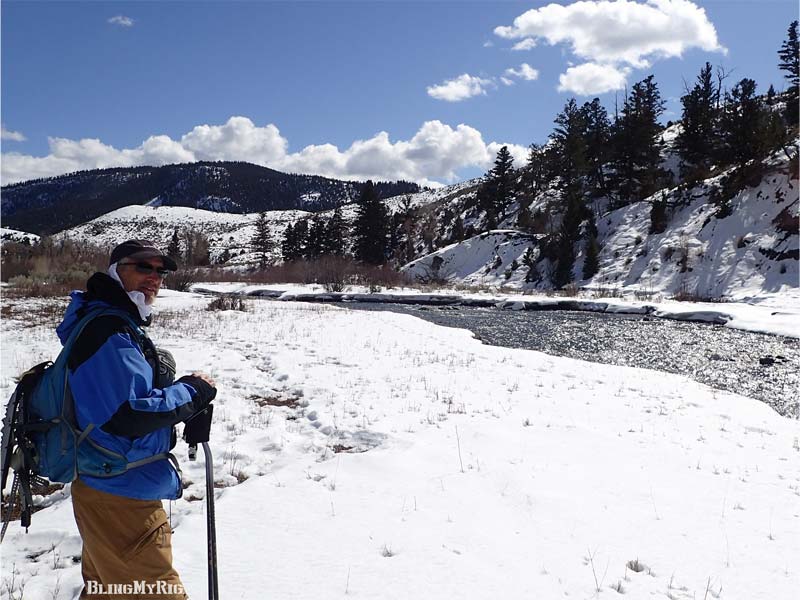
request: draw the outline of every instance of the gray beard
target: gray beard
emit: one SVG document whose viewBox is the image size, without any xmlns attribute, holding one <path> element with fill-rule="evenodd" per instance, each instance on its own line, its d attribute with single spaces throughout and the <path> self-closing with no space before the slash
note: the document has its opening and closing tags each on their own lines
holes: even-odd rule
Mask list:
<svg viewBox="0 0 800 600">
<path fill-rule="evenodd" d="M 153 309 L 152 305 L 147 305 L 145 296 L 142 292 L 136 291 L 126 291 L 126 293 L 136 306 L 142 320 L 145 321 L 149 318 L 152 313 Z M 124 290 L 124 286 L 117 272 L 117 263 L 110 265 L 106 273 L 119 284 Z"/>
</svg>

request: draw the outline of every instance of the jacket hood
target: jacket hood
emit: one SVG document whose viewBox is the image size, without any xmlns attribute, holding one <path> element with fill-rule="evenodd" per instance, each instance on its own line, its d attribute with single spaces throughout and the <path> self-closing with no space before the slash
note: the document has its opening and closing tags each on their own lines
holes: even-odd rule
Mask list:
<svg viewBox="0 0 800 600">
<path fill-rule="evenodd" d="M 100 307 L 112 307 L 129 313 L 136 323 L 141 326 L 146 326 L 150 324 L 151 319 L 143 320 L 139 314 L 138 309 L 121 286 L 106 273 L 97 272 L 89 278 L 86 285 L 87 291 L 74 291 L 70 294 L 71 300 L 61 323 L 57 328 L 56 332 L 61 342 L 65 343 L 76 324 L 90 310 Z"/>
</svg>

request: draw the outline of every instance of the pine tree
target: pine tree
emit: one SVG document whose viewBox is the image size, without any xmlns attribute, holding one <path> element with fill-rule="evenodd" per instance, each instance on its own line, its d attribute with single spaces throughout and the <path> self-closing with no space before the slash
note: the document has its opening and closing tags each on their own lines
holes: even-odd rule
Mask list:
<svg viewBox="0 0 800 600">
<path fill-rule="evenodd" d="M 556 263 L 553 275 L 553 284 L 560 289 L 574 278 L 572 272 L 576 255 L 575 245 L 580 236 L 580 225 L 585 215 L 585 185 L 587 172 L 586 123 L 584 113 L 579 109 L 575 100 L 571 99 L 555 119 L 556 126 L 550 137 L 553 161 L 559 175 L 558 186 L 562 216 L 561 223 L 552 241 L 550 256 Z"/>
<path fill-rule="evenodd" d="M 583 195 L 583 183 L 582 178 L 587 174 L 587 153 L 585 133 L 586 129 L 586 122 L 583 112 L 579 109 L 575 100 L 571 98 L 555 119 L 556 126 L 550 137 L 551 145 L 557 173 L 560 178 L 559 186 L 562 191 L 567 190 L 576 195 Z"/>
<path fill-rule="evenodd" d="M 680 99 L 683 106 L 682 115 L 682 127 L 674 142 L 680 159 L 680 169 L 682 178 L 693 181 L 705 178 L 715 159 L 718 149 L 718 112 L 716 108 L 719 101 L 719 88 L 714 84 L 711 63 L 706 63 L 699 74 L 695 86 Z"/>
<path fill-rule="evenodd" d="M 548 167 L 545 147 L 534 143 L 530 145 L 526 164 L 522 171 L 520 179 L 520 191 L 523 196 L 532 199 L 542 191 L 543 191 L 549 179 Z"/>
<path fill-rule="evenodd" d="M 585 280 L 591 279 L 599 270 L 599 247 L 597 238 L 593 236 L 589 236 L 586 240 L 585 245 L 585 257 L 582 272 L 582 278 Z"/>
<path fill-rule="evenodd" d="M 337 207 L 332 215 L 327 222 L 325 230 L 325 241 L 324 254 L 332 256 L 344 256 L 345 252 L 345 248 L 346 224 L 342 216 L 340 208 Z"/>
<path fill-rule="evenodd" d="M 316 217 L 312 220 L 309 230 L 305 253 L 306 260 L 315 260 L 322 256 L 325 252 L 325 224 L 320 218 Z"/>
<path fill-rule="evenodd" d="M 756 81 L 746 78 L 736 84 L 730 92 L 726 94 L 720 122 L 723 146 L 721 155 L 725 161 L 742 167 L 752 160 L 759 160 L 765 157 L 771 149 L 771 144 L 768 138 L 769 113 L 761 98 L 756 95 Z"/>
<path fill-rule="evenodd" d="M 460 215 L 457 215 L 453 223 L 452 229 L 450 235 L 450 243 L 454 243 L 462 241 L 465 239 L 465 233 L 463 220 Z"/>
<path fill-rule="evenodd" d="M 660 136 L 662 129 L 658 119 L 663 112 L 665 104 L 652 75 L 634 85 L 625 100 L 621 112 L 614 125 L 613 134 L 615 177 L 615 185 L 619 198 L 618 205 L 625 205 L 642 199 L 654 193 L 664 182 L 666 174 L 661 167 L 661 153 L 663 146 Z"/>
<path fill-rule="evenodd" d="M 517 218 L 516 226 L 519 230 L 527 232 L 532 232 L 533 226 L 533 219 L 530 210 L 530 201 L 522 202 L 520 208 Z"/>
<path fill-rule="evenodd" d="M 492 189 L 494 196 L 496 211 L 499 216 L 501 222 L 505 216 L 506 211 L 513 198 L 513 189 L 514 185 L 513 176 L 513 158 L 508 150 L 507 146 L 503 146 L 498 152 L 493 169 L 490 172 L 490 178 L 492 182 Z"/>
<path fill-rule="evenodd" d="M 494 229 L 505 218 L 505 214 L 514 197 L 513 159 L 506 145 L 498 151 L 493 168 L 487 173 L 486 178 L 478 193 L 479 205 L 486 213 L 486 223 L 487 229 Z"/>
<path fill-rule="evenodd" d="M 210 244 L 208 239 L 201 231 L 186 229 L 183 232 L 184 245 L 186 249 L 185 256 L 185 264 L 189 266 L 205 266 L 210 264 Z"/>
<path fill-rule="evenodd" d="M 772 106 L 775 104 L 776 98 L 777 93 L 774 87 L 771 83 L 767 92 L 765 101 L 768 106 Z"/>
<path fill-rule="evenodd" d="M 785 76 L 790 84 L 786 94 L 786 114 L 787 123 L 791 126 L 797 126 L 800 115 L 800 66 L 800 44 L 798 40 L 798 21 L 794 20 L 790 25 L 787 34 L 787 39 L 783 42 L 778 54 L 780 59 L 779 69 L 787 72 Z"/>
<path fill-rule="evenodd" d="M 555 241 L 555 246 L 557 261 L 553 283 L 559 290 L 573 280 L 573 270 L 576 254 L 575 245 L 580 236 L 580 226 L 585 209 L 582 197 L 571 192 L 566 199 L 566 209 L 558 232 Z"/>
<path fill-rule="evenodd" d="M 611 134 L 611 126 L 607 112 L 600 102 L 599 98 L 594 98 L 592 102 L 585 103 L 581 108 L 584 128 L 585 154 L 585 160 L 588 179 L 588 189 L 590 196 L 595 197 L 605 196 L 608 192 L 604 168 L 610 157 L 609 145 Z"/>
<path fill-rule="evenodd" d="M 294 228 L 290 222 L 284 232 L 284 236 L 281 245 L 282 260 L 286 263 L 295 260 L 294 249 L 296 245 L 295 240 Z"/>
<path fill-rule="evenodd" d="M 664 233 L 668 224 L 667 209 L 667 201 L 663 194 L 662 194 L 661 198 L 658 198 L 653 201 L 650 214 L 650 224 L 649 233 L 652 234 Z"/>
<path fill-rule="evenodd" d="M 180 240 L 178 229 L 175 229 L 167 249 L 167 256 L 174 260 L 177 263 L 181 263 L 183 258 L 181 249 Z"/>
<path fill-rule="evenodd" d="M 417 218 L 417 210 L 411 207 L 411 197 L 406 195 L 401 202 L 399 214 L 401 217 L 401 239 L 399 243 L 400 263 L 405 264 L 410 262 L 415 258 L 414 236 L 415 226 Z"/>
<path fill-rule="evenodd" d="M 541 280 L 541 276 L 537 267 L 532 248 L 528 247 L 523 255 L 522 262 L 527 269 L 525 279 L 526 283 L 533 283 Z"/>
<path fill-rule="evenodd" d="M 269 222 L 266 212 L 261 212 L 256 222 L 254 235 L 251 240 L 251 247 L 258 257 L 259 264 L 259 268 L 265 268 L 269 263 L 269 256 L 273 246 Z"/>
<path fill-rule="evenodd" d="M 383 264 L 386 259 L 386 254 L 389 222 L 387 209 L 378 196 L 372 181 L 368 180 L 364 185 L 358 203 L 357 212 L 354 224 L 354 251 L 356 259 L 364 263 L 378 265 Z"/>
<path fill-rule="evenodd" d="M 485 214 L 483 224 L 484 230 L 490 230 L 497 229 L 498 225 L 498 216 L 494 202 L 493 196 L 488 185 L 488 182 L 484 182 L 478 189 L 476 194 L 478 206 Z"/>
<path fill-rule="evenodd" d="M 295 223 L 293 234 L 293 246 L 292 248 L 293 260 L 300 260 L 306 255 L 306 247 L 308 242 L 309 228 L 307 219 L 301 219 Z"/>
<path fill-rule="evenodd" d="M 584 250 L 585 255 L 582 272 L 582 279 L 590 279 L 599 271 L 599 255 L 598 232 L 593 211 L 588 210 L 588 219 L 586 229 L 586 238 Z"/>
</svg>

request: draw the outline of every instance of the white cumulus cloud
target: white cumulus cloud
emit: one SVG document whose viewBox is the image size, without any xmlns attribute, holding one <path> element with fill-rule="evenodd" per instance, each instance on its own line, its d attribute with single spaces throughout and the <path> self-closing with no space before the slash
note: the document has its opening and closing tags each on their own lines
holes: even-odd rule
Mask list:
<svg viewBox="0 0 800 600">
<path fill-rule="evenodd" d="M 25 141 L 27 139 L 22 133 L 5 129 L 7 128 L 3 124 L 0 128 L 0 139 L 10 141 L 19 141 L 17 142 Z"/>
<path fill-rule="evenodd" d="M 565 73 L 559 76 L 559 82 L 558 91 L 565 91 L 572 92 L 578 95 L 594 95 L 625 88 L 627 75 L 631 72 L 629 68 L 618 68 L 613 66 L 594 63 L 586 63 L 573 67 L 569 67 Z"/>
<path fill-rule="evenodd" d="M 310 145 L 295 153 L 288 153 L 288 142 L 273 123 L 258 127 L 247 117 L 235 116 L 222 125 L 199 125 L 176 140 L 164 135 L 151 136 L 135 148 L 117 149 L 96 139 L 73 140 L 62 138 L 49 138 L 49 154 L 38 157 L 11 152 L 2 154 L 0 179 L 6 184 L 87 169 L 149 165 L 155 166 L 204 160 L 235 160 L 246 161 L 286 172 L 314 174 L 343 179 L 410 180 L 425 186 L 458 180 L 458 171 L 465 168 L 488 169 L 501 145 L 507 145 L 518 164 L 525 159 L 527 149 L 522 146 L 495 142 L 485 143 L 479 130 L 464 124 L 453 127 L 438 120 L 426 121 L 410 139 L 393 141 L 387 132 L 379 132 L 370 138 L 352 142 L 349 147 L 341 149 L 332 144 Z"/>
<path fill-rule="evenodd" d="M 718 41 L 716 30 L 703 9 L 690 0 L 648 0 L 641 2 L 630 0 L 582 0 L 565 5 L 552 3 L 523 13 L 514 20 L 512 25 L 495 27 L 496 36 L 511 40 L 522 40 L 513 45 L 513 50 L 527 49 L 541 40 L 551 45 L 566 44 L 573 54 L 586 62 L 576 67 L 571 67 L 561 75 L 558 90 L 585 94 L 596 94 L 621 88 L 631 68 L 645 68 L 654 60 L 682 56 L 688 49 L 697 48 L 707 51 L 728 52 Z"/>
<path fill-rule="evenodd" d="M 117 15 L 108 19 L 108 23 L 125 27 L 132 27 L 134 24 L 134 20 L 129 17 L 121 15 Z"/>
<path fill-rule="evenodd" d="M 248 118 L 234 115 L 222 126 L 199 125 L 181 138 L 181 145 L 195 155 L 198 160 L 239 160 L 261 164 L 265 164 L 279 159 L 285 155 L 288 147 L 288 142 L 274 125 L 270 124 L 259 128 Z"/>
<path fill-rule="evenodd" d="M 680 57 L 689 48 L 698 48 L 708 51 L 724 51 L 717 38 L 715 27 L 708 19 L 704 9 L 688 0 L 648 0 L 644 3 L 627 0 L 578 1 L 565 6 L 553 4 L 530 10 L 517 17 L 511 26 L 500 26 L 495 29 L 496 35 L 508 39 L 541 39 L 552 45 L 563 43 L 569 44 L 574 55 L 593 62 L 624 63 L 637 67 L 646 65 L 649 57 Z"/>
<path fill-rule="evenodd" d="M 427 90 L 428 95 L 436 99 L 451 102 L 456 102 L 464 100 L 477 95 L 486 95 L 486 87 L 492 84 L 491 80 L 469 75 L 465 73 L 453 79 L 447 80 L 441 84 L 428 87 Z"/>
<path fill-rule="evenodd" d="M 524 51 L 529 50 L 537 46 L 537 41 L 533 38 L 526 38 L 519 42 L 518 42 L 512 46 L 512 51 Z"/>
<path fill-rule="evenodd" d="M 506 77 L 516 77 L 528 81 L 538 80 L 539 72 L 526 63 L 522 63 L 519 69 L 508 68 L 504 73 Z"/>
</svg>

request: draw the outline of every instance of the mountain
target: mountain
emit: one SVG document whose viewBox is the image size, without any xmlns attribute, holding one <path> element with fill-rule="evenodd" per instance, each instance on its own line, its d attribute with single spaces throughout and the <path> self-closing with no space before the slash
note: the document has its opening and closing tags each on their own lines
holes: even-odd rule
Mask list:
<svg viewBox="0 0 800 600">
<path fill-rule="evenodd" d="M 9 185 L 2 188 L 3 226 L 40 234 L 49 234 L 78 225 L 115 210 L 129 205 L 178 206 L 241 214 L 273 210 L 303 210 L 314 212 L 331 209 L 358 199 L 362 183 L 308 175 L 288 174 L 245 162 L 199 162 L 154 167 L 115 168 L 77 172 L 72 174 Z M 420 190 L 417 183 L 401 182 L 378 182 L 374 185 L 381 198 Z"/>
</svg>

